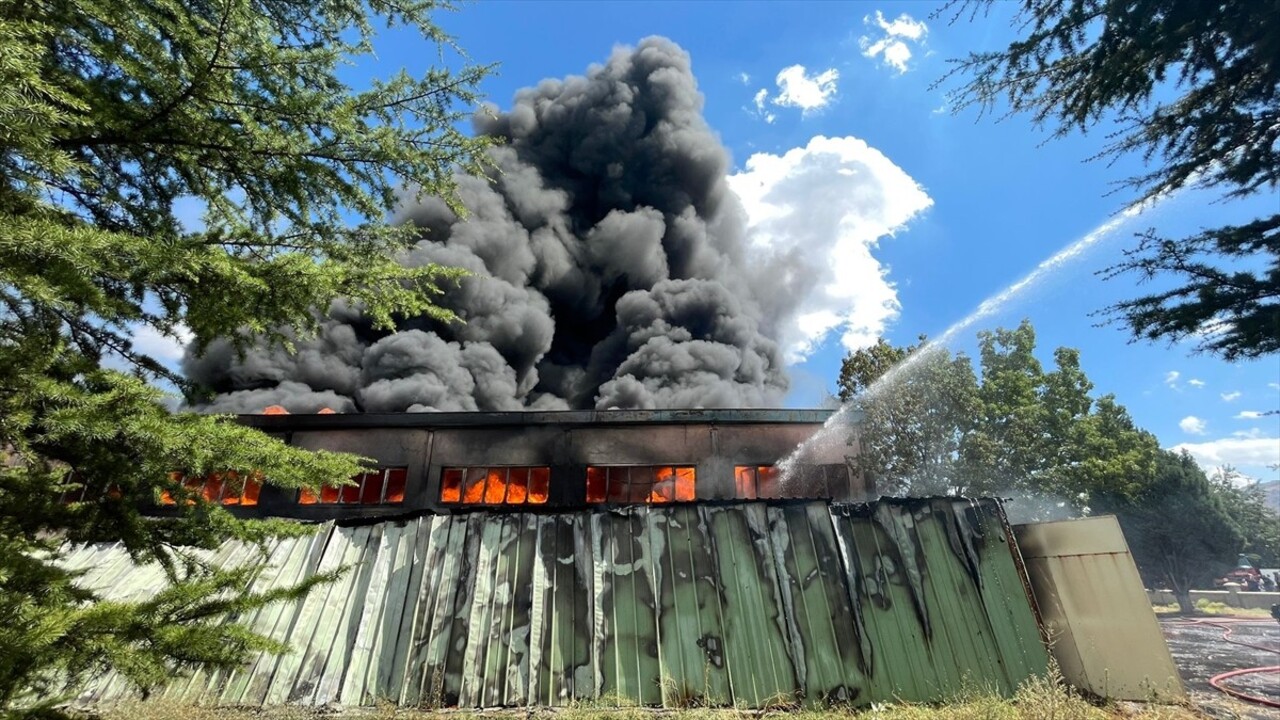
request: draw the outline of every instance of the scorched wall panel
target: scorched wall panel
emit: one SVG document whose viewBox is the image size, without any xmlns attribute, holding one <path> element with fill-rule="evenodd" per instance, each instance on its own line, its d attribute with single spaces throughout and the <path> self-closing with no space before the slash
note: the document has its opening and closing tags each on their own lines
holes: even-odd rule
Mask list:
<svg viewBox="0 0 1280 720">
<path fill-rule="evenodd" d="M 264 608 L 240 620 L 291 647 L 283 656 L 262 655 L 233 673 L 197 672 L 166 687 L 160 696 L 200 704 L 368 705 L 387 699 L 399 704 L 473 707 L 559 705 L 588 698 L 680 707 L 692 701 L 758 707 L 784 699 L 814 705 L 885 700 L 939 700 L 974 685 L 1010 692 L 1025 678 L 1046 671 L 1047 657 L 999 507 L 993 500 L 931 499 L 836 507 L 822 502 L 685 504 L 557 513 L 466 512 L 351 527 L 325 525 L 312 537 L 281 540 L 272 549 L 258 589 L 283 586 L 346 565 L 352 570 L 300 601 Z M 77 548 L 67 563 L 91 569 L 84 582 L 111 597 L 137 597 L 162 580 L 155 568 L 133 566 L 118 546 Z M 119 678 L 104 676 L 84 687 L 80 701 L 93 704 L 131 695 Z M 253 561 L 252 552 L 230 542 L 212 555 L 219 564 Z"/>
</svg>

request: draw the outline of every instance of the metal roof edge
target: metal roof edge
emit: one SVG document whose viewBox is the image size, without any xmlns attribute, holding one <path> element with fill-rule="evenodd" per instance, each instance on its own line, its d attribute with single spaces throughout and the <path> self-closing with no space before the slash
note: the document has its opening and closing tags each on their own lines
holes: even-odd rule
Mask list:
<svg viewBox="0 0 1280 720">
<path fill-rule="evenodd" d="M 834 501 L 829 498 L 815 497 L 795 497 L 747 499 L 739 498 L 705 499 L 683 502 L 651 504 L 636 503 L 618 504 L 601 503 L 569 507 L 474 505 L 439 508 L 427 508 L 389 512 L 385 514 L 338 517 L 322 522 L 333 522 L 340 527 L 350 527 L 409 521 L 424 517 L 449 516 L 464 516 L 473 514 L 508 515 L 568 516 L 605 513 L 624 514 L 649 509 L 661 509 L 685 506 L 702 507 L 739 507 L 757 504 L 773 507 L 795 506 L 819 503 L 826 505 L 833 514 L 849 517 L 869 517 L 877 507 L 884 506 L 917 509 L 939 501 L 951 502 L 960 501 L 1003 508 L 1000 498 L 991 496 L 960 496 L 932 495 L 916 497 L 881 496 L 876 499 L 859 502 Z M 322 521 L 302 521 L 311 524 Z"/>
<path fill-rule="evenodd" d="M 822 409 L 666 409 L 662 410 L 582 410 L 560 411 L 377 413 L 296 414 L 280 415 L 237 415 L 236 422 L 269 431 L 375 428 L 450 428 L 483 427 L 582 426 L 648 424 L 823 424 L 834 414 L 834 410 Z"/>
</svg>

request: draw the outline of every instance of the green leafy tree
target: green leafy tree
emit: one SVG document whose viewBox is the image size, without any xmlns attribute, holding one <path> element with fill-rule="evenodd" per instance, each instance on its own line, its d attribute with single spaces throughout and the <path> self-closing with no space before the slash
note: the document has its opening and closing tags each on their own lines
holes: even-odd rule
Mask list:
<svg viewBox="0 0 1280 720">
<path fill-rule="evenodd" d="M 1098 398 L 1089 414 L 1081 417 L 1064 443 L 1050 474 L 1049 491 L 1064 497 L 1074 498 L 1081 505 L 1088 506 L 1094 498 L 1102 496 L 1130 498 L 1141 492 L 1154 473 L 1159 444 L 1155 436 L 1137 427 L 1125 408 L 1117 402 L 1115 396 L 1109 394 Z"/>
<path fill-rule="evenodd" d="M 432 68 L 419 76 L 403 72 L 360 89 L 347 86 L 340 66 L 369 53 L 378 24 L 407 26 L 449 53 L 450 41 L 431 20 L 434 2 L 251 0 L 140 1 L 132 0 L 0 0 L 0 445 L 5 455 L 0 471 L 0 713 L 35 712 L 24 698 L 55 699 L 66 683 L 111 666 L 146 688 L 195 663 L 229 664 L 271 643 L 219 618 L 277 597 L 222 591 L 245 585 L 251 570 L 207 568 L 178 547 L 211 547 L 230 537 L 253 541 L 297 527 L 243 521 L 185 489 L 173 473 L 234 472 L 288 488 L 340 482 L 360 469 L 358 457 L 304 451 L 222 419 L 166 411 L 157 382 L 199 393 L 131 341 L 136 332 L 204 338 L 265 335 L 283 343 L 316 328 L 317 314 L 337 299 L 355 305 L 374 324 L 387 325 L 395 313 L 448 315 L 432 304 L 442 284 L 457 273 L 438 267 L 405 268 L 393 258 L 416 231 L 386 222 L 404 187 L 453 199 L 453 169 L 483 170 L 486 142 L 456 129 L 487 67 Z M 138 560 L 163 562 L 174 584 L 141 603 L 100 603 L 57 563 L 62 542 L 120 540 Z M 178 500 L 173 515 L 159 520 L 139 513 L 165 491 Z M 180 201 L 204 206 L 200 228 L 185 226 L 173 209 Z M 57 492 L 84 486 L 84 501 L 60 503 Z"/>
<path fill-rule="evenodd" d="M 1023 0 L 1013 22 L 1020 36 L 1003 49 L 968 54 L 941 83 L 960 75 L 964 82 L 952 95 L 953 105 L 1028 114 L 1038 126 L 1051 126 L 1056 137 L 1090 129 L 1103 120 L 1114 119 L 1120 124 L 1100 156 L 1112 159 L 1133 153 L 1146 159 L 1151 169 L 1127 181 L 1148 200 L 1193 183 L 1222 188 L 1229 198 L 1274 192 L 1280 180 L 1280 36 L 1274 2 L 1236 0 L 1208 5 L 1177 0 L 1118 2 L 1114 0 Z M 1107 274 L 1148 280 L 1168 276 L 1176 279 L 1171 287 L 1118 303 L 1107 311 L 1138 339 L 1196 339 L 1199 348 L 1230 359 L 1258 357 L 1280 351 L 1280 212 L 1242 224 L 1210 228 L 1184 238 L 1165 238 L 1149 230 Z M 984 15 L 994 0 L 953 0 L 946 5 L 956 17 Z"/>
<path fill-rule="evenodd" d="M 1248 555 L 1255 564 L 1261 567 L 1275 567 L 1280 565 L 1280 514 L 1266 503 L 1265 492 L 1259 483 L 1242 475 L 1231 466 L 1227 465 L 1216 470 L 1209 478 L 1215 493 L 1221 501 L 1242 539 L 1242 545 L 1239 552 Z"/>
<path fill-rule="evenodd" d="M 870 347 L 852 352 L 843 360 L 838 384 L 840 400 L 853 403 L 863 413 L 859 426 L 860 449 L 856 460 L 859 470 L 875 483 L 878 492 L 889 494 L 940 494 L 956 491 L 957 474 L 955 464 L 960 441 L 977 407 L 977 381 L 969 359 L 962 354 L 954 355 L 942 348 L 930 346 L 922 336 L 917 344 L 906 348 L 894 347 L 882 339 Z M 896 376 L 881 390 L 875 382 L 913 354 L 910 368 Z"/>
<path fill-rule="evenodd" d="M 1137 428 L 1125 409 L 1110 395 L 1094 399 L 1077 350 L 1058 347 L 1052 371 L 1045 373 L 1037 358 L 1035 329 L 1026 320 L 1016 328 L 979 333 L 981 382 L 968 359 L 922 341 L 913 347 L 895 347 L 884 341 L 846 355 L 838 383 L 841 398 L 861 410 L 859 464 L 883 492 L 908 494 L 939 493 L 1014 495 L 1029 518 L 1072 512 L 1088 507 L 1095 497 L 1132 497 L 1152 475 L 1158 446 L 1155 437 Z"/>
<path fill-rule="evenodd" d="M 978 410 L 973 429 L 964 440 L 961 449 L 971 491 L 983 494 L 1002 493 L 1023 493 L 1037 490 L 1037 476 L 1048 465 L 1044 439 L 1046 415 L 1041 393 L 1045 378 L 1041 364 L 1035 356 L 1036 340 L 1034 329 L 1025 319 L 1017 328 L 983 331 L 978 334 L 981 375 Z"/>
<path fill-rule="evenodd" d="M 1195 611 L 1189 592 L 1194 588 L 1211 586 L 1213 580 L 1229 569 L 1244 541 L 1221 496 L 1190 455 L 1161 450 L 1157 454 L 1154 473 L 1139 493 L 1131 497 L 1099 497 L 1098 510 L 1116 513 L 1140 573 L 1149 586 L 1166 587 L 1172 590 L 1182 611 L 1188 613 Z"/>
</svg>

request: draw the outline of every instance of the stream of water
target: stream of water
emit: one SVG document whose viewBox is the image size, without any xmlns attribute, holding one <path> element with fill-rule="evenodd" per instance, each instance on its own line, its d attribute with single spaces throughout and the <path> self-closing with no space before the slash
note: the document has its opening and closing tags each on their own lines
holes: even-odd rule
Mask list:
<svg viewBox="0 0 1280 720">
<path fill-rule="evenodd" d="M 860 394 L 858 399 L 864 401 L 891 390 L 917 368 L 924 359 L 942 349 L 977 323 L 1007 309 L 1043 284 L 1046 279 L 1062 271 L 1103 241 L 1115 235 L 1139 217 L 1166 205 L 1183 191 L 1176 191 L 1146 201 L 1135 203 L 1039 264 L 1029 273 L 1003 290 L 987 298 L 974 310 L 918 349 L 875 381 Z M 853 401 L 841 406 L 817 433 L 804 442 L 786 458 L 778 463 L 782 484 L 790 481 L 798 464 L 826 464 L 830 458 L 844 454 L 852 436 L 846 427 L 856 420 Z"/>
</svg>

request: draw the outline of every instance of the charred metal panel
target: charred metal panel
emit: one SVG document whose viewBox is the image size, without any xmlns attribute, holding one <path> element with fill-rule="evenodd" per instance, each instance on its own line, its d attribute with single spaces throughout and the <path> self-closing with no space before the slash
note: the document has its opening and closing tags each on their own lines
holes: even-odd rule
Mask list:
<svg viewBox="0 0 1280 720">
<path fill-rule="evenodd" d="M 565 455 L 565 429 L 549 426 L 530 428 L 496 427 L 492 428 L 440 429 L 435 431 L 436 437 L 432 447 L 432 466 L 538 465 L 552 465 Z"/>
<path fill-rule="evenodd" d="M 300 601 L 264 608 L 240 620 L 292 647 L 284 656 L 261 656 L 232 673 L 193 673 L 164 688 L 163 697 L 201 704 L 410 705 L 477 707 L 559 705 L 585 700 L 677 707 L 697 703 L 759 707 L 783 701 L 818 707 L 892 700 L 935 701 L 976 685 L 1010 693 L 1027 677 L 1047 671 L 1047 655 L 996 500 L 926 499 L 841 507 L 819 501 L 647 506 L 555 513 L 481 512 L 429 516 L 351 527 L 324 525 L 311 537 L 281 540 L 272 547 L 258 588 L 285 586 L 314 573 L 348 565 L 350 572 Z M 84 581 L 110 597 L 138 597 L 161 581 L 156 568 L 133 566 L 119 546 L 75 549 L 67 564 L 91 569 Z M 106 702 L 132 692 L 110 674 L 88 684 L 80 698 L 87 704 Z M 254 561 L 247 547 L 230 542 L 209 557 L 218 564 Z"/>
</svg>

